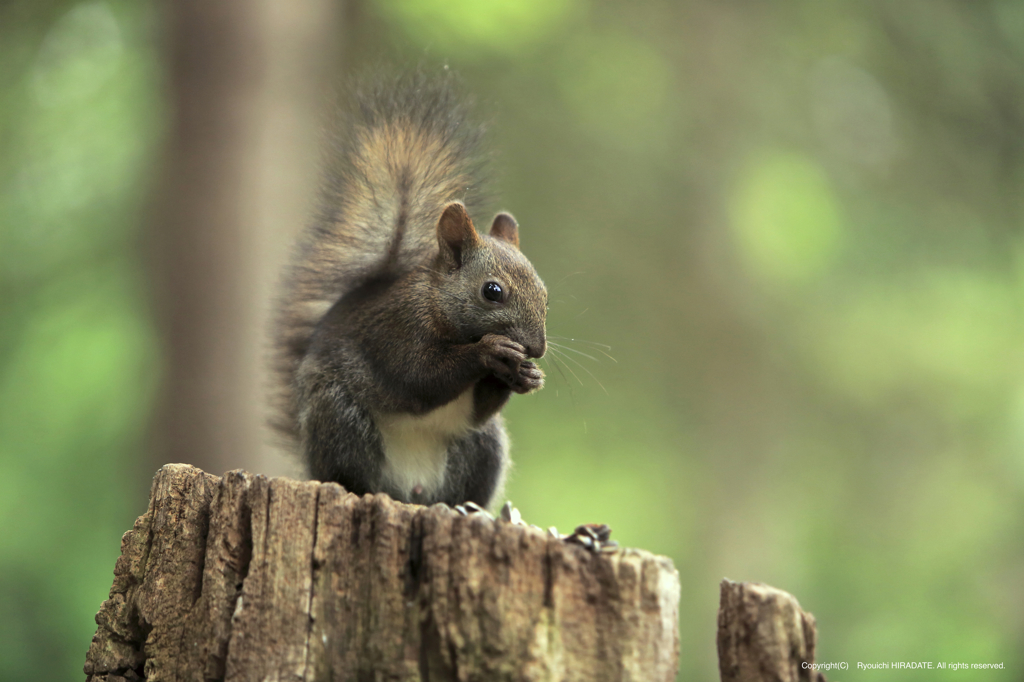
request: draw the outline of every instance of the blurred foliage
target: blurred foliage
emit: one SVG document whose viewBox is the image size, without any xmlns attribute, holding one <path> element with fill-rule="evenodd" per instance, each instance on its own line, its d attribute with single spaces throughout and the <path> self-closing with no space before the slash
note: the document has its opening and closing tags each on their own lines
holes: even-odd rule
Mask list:
<svg viewBox="0 0 1024 682">
<path fill-rule="evenodd" d="M 106 597 L 121 536 L 145 504 L 147 489 L 141 445 L 156 377 L 156 343 L 143 296 L 144 278 L 134 244 L 139 234 L 140 210 L 153 164 L 154 143 L 160 127 L 159 66 L 150 35 L 151 7 L 129 2 L 42 3 L 0 5 L 0 292 L 0 571 L 0 679 L 66 679 L 80 675 L 98 604 Z"/>
<path fill-rule="evenodd" d="M 1005 673 L 958 671 L 957 680 L 1020 679 L 1024 661 L 1024 5 L 1020 0 L 760 3 L 575 1 L 486 3 L 380 0 L 358 6 L 346 49 L 352 69 L 369 62 L 446 62 L 463 74 L 493 126 L 502 201 L 521 221 L 523 246 L 551 288 L 549 385 L 538 395 L 513 400 L 507 412 L 516 464 L 507 492 L 530 522 L 567 530 L 582 522 L 607 522 L 621 543 L 670 555 L 682 573 L 682 679 L 715 679 L 714 626 L 719 578 L 765 581 L 794 593 L 818 617 L 822 661 L 1003 661 Z M 157 372 L 158 348 L 143 299 L 144 273 L 134 247 L 163 118 L 151 4 L 95 0 L 0 6 L 0 489 L 0 679 L 46 675 L 30 665 L 47 659 L 55 677 L 76 674 L 107 588 L 120 534 L 145 504 L 141 439 Z M 915 673 L 853 670 L 829 679 L 904 680 Z"/>
</svg>

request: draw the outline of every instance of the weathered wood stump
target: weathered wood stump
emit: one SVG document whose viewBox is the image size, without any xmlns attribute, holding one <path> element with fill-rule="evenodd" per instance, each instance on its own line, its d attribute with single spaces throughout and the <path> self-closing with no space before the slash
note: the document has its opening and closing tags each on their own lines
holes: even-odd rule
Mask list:
<svg viewBox="0 0 1024 682">
<path fill-rule="evenodd" d="M 102 606 L 84 670 L 91 680 L 421 680 L 606 680 L 667 681 L 676 677 L 679 576 L 668 559 L 634 549 L 595 553 L 532 528 L 490 518 L 486 514 L 461 515 L 442 505 L 427 508 L 397 503 L 384 495 L 356 497 L 334 484 L 273 479 L 232 471 L 220 479 L 185 465 L 167 465 L 155 477 L 149 508 L 123 539 L 110 597 Z M 718 620 L 718 649 L 722 682 L 825 682 L 812 668 L 817 637 L 814 620 L 791 595 L 765 585 L 722 581 Z"/>
<path fill-rule="evenodd" d="M 675 679 L 678 651 L 679 576 L 669 559 L 632 549 L 596 553 L 533 528 L 476 514 L 463 516 L 441 504 L 429 508 L 397 503 L 384 495 L 354 496 L 335 484 L 274 479 L 231 471 L 221 479 L 185 465 L 167 465 L 156 475 L 148 510 L 124 537 L 109 598 L 101 607 L 85 668 L 89 680 L 329 680 L 613 680 L 666 681 Z"/>
<path fill-rule="evenodd" d="M 817 637 L 815 620 L 812 615 L 803 611 L 794 597 L 786 592 L 758 583 L 738 583 L 723 579 L 721 586 L 721 598 L 718 619 L 718 648 L 721 682 L 825 682 L 824 676 L 813 669 Z"/>
</svg>

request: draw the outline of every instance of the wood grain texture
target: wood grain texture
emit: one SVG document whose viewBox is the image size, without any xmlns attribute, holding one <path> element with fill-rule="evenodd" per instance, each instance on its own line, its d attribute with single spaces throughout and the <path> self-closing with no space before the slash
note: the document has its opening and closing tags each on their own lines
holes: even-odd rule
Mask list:
<svg viewBox="0 0 1024 682">
<path fill-rule="evenodd" d="M 674 681 L 678 655 L 678 575 L 670 560 L 633 549 L 598 554 L 535 529 L 476 514 L 463 517 L 443 504 L 427 508 L 397 503 L 384 495 L 354 496 L 335 484 L 275 479 L 232 471 L 220 479 L 185 465 L 167 465 L 155 476 L 149 508 L 124 537 L 109 599 L 101 607 L 85 668 L 89 680 L 379 680 Z"/>
<path fill-rule="evenodd" d="M 795 597 L 781 590 L 759 583 L 740 583 L 722 580 L 717 641 L 721 682 L 825 682 L 825 677 L 813 668 L 817 638 L 815 618 L 803 611 Z"/>
</svg>

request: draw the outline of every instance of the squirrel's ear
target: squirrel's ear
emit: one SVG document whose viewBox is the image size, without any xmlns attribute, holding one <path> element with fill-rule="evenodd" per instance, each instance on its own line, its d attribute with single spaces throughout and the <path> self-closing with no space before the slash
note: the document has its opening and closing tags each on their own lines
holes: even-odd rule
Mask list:
<svg viewBox="0 0 1024 682">
<path fill-rule="evenodd" d="M 447 204 L 439 220 L 437 230 L 441 252 L 453 267 L 462 267 L 463 251 L 476 245 L 479 241 L 478 236 L 464 205 L 458 201 L 454 201 Z"/>
<path fill-rule="evenodd" d="M 518 227 L 517 223 L 512 215 L 506 212 L 496 214 L 490 230 L 490 236 L 507 242 L 517 249 L 519 248 Z"/>
</svg>

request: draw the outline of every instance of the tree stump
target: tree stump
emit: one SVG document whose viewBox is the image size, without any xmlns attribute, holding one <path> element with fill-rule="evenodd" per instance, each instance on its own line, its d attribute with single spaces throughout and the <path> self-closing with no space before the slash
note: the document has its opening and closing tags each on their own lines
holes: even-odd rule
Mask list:
<svg viewBox="0 0 1024 682">
<path fill-rule="evenodd" d="M 124 536 L 111 591 L 96 617 L 98 626 L 84 667 L 90 681 L 150 680 L 449 680 L 670 681 L 677 668 L 679 576 L 669 559 L 633 549 L 597 553 L 531 527 L 493 519 L 483 512 L 464 516 L 443 505 L 425 507 L 396 503 L 385 495 L 354 496 L 335 484 L 268 478 L 235 471 L 219 478 L 185 465 L 166 465 L 155 476 L 148 510 Z"/>
<path fill-rule="evenodd" d="M 794 597 L 788 593 L 760 583 L 738 583 L 723 579 L 722 584 L 717 637 L 721 682 L 825 682 L 825 677 L 813 668 L 817 638 L 815 618 L 803 611 Z"/>
</svg>

